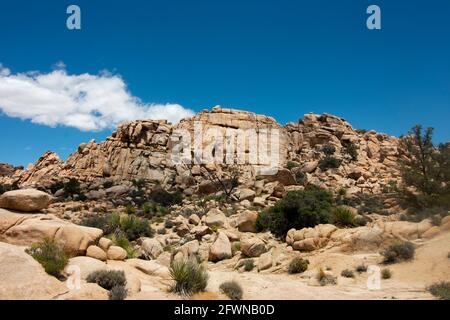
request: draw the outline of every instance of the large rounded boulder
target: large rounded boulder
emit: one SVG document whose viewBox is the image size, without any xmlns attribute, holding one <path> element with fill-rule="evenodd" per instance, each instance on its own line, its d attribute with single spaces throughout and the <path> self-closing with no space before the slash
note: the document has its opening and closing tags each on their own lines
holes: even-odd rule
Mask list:
<svg viewBox="0 0 450 320">
<path fill-rule="evenodd" d="M 23 189 L 21 190 L 15 190 L 6 192 L 0 196 L 0 208 L 2 208 L 19 211 L 26 212 L 35 212 L 47 208 L 52 198 L 49 194 L 35 189 Z"/>
</svg>

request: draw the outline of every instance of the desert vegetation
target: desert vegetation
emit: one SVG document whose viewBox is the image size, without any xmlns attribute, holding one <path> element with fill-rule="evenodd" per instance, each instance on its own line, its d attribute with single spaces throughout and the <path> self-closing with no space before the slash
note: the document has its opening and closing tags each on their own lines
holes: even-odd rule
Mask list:
<svg viewBox="0 0 450 320">
<path fill-rule="evenodd" d="M 243 291 L 241 286 L 240 286 L 238 282 L 234 281 L 229 281 L 222 283 L 219 288 L 221 292 L 222 292 L 226 295 L 232 300 L 241 300 L 243 296 Z"/>
<path fill-rule="evenodd" d="M 25 250 L 30 255 L 43 266 L 44 270 L 49 274 L 57 277 L 61 276 L 61 273 L 64 269 L 68 262 L 68 256 L 61 247 L 54 241 L 48 238 L 46 238 L 41 242 L 33 244 L 29 249 Z"/>
<path fill-rule="evenodd" d="M 207 285 L 208 280 L 208 276 L 207 272 L 204 267 L 200 264 L 195 260 L 195 259 L 191 258 L 186 260 L 177 260 L 173 261 L 169 269 L 171 278 L 175 283 L 172 288 L 172 291 L 184 295 L 191 295 L 205 290 Z"/>
</svg>

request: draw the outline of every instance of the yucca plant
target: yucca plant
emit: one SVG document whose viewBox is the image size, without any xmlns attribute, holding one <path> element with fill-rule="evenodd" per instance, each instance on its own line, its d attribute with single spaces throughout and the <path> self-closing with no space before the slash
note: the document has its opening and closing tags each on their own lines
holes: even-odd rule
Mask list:
<svg viewBox="0 0 450 320">
<path fill-rule="evenodd" d="M 205 290 L 209 277 L 203 265 L 199 264 L 196 259 L 191 258 L 185 260 L 181 259 L 173 261 L 169 269 L 171 278 L 175 281 L 172 291 L 184 295 L 191 295 Z"/>
</svg>

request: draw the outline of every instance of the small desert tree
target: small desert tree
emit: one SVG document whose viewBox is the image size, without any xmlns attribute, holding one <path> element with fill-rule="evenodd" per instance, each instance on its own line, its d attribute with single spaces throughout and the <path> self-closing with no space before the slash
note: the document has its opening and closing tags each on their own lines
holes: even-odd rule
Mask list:
<svg viewBox="0 0 450 320">
<path fill-rule="evenodd" d="M 420 209 L 433 206 L 446 206 L 450 205 L 450 144 L 435 146 L 432 141 L 433 135 L 433 128 L 426 128 L 424 131 L 421 125 L 417 125 L 411 129 L 408 135 L 402 138 L 401 146 L 407 155 L 401 161 L 401 174 L 405 186 L 409 188 L 413 188 L 415 192 L 406 189 L 402 190 L 403 198 L 407 200 L 409 204 Z"/>
<path fill-rule="evenodd" d="M 198 164 L 200 171 L 200 175 L 206 180 L 211 182 L 215 186 L 217 190 L 221 190 L 224 196 L 229 199 L 235 189 L 239 186 L 239 181 L 240 171 L 238 165 L 225 165 L 220 171 L 218 167 L 213 169 L 203 163 Z M 192 164 L 183 164 L 184 168 L 189 171 L 191 176 L 194 176 L 192 169 L 194 165 Z"/>
</svg>

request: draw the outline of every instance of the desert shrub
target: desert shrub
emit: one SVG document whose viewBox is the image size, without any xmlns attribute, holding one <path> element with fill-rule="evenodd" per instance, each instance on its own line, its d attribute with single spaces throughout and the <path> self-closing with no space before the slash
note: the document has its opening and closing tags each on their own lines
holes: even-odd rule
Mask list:
<svg viewBox="0 0 450 320">
<path fill-rule="evenodd" d="M 134 205 L 128 204 L 125 208 L 125 213 L 129 215 L 131 215 L 136 214 L 137 210 L 136 211 L 136 207 L 132 206 Z"/>
<path fill-rule="evenodd" d="M 447 257 L 450 259 L 450 252 L 449 252 Z"/>
<path fill-rule="evenodd" d="M 205 269 L 202 265 L 198 263 L 196 259 L 191 259 L 185 260 L 176 260 L 172 262 L 169 269 L 171 278 L 175 281 L 175 285 L 172 287 L 172 291 L 180 294 L 187 295 L 191 295 L 198 292 L 204 291 L 207 285 L 208 279 L 208 275 Z"/>
<path fill-rule="evenodd" d="M 318 272 L 316 277 L 318 281 L 321 286 L 331 285 L 335 285 L 337 282 L 337 281 L 336 277 L 332 276 L 331 274 L 327 274 L 321 267 Z"/>
<path fill-rule="evenodd" d="M 79 181 L 74 178 L 71 178 L 69 181 L 64 184 L 64 192 L 65 196 L 72 196 L 78 194 L 78 195 L 81 194 L 80 184 Z"/>
<path fill-rule="evenodd" d="M 294 177 L 296 181 L 297 184 L 304 185 L 307 183 L 307 177 L 305 173 L 299 170 L 295 173 Z"/>
<path fill-rule="evenodd" d="M 94 216 L 85 218 L 81 221 L 81 225 L 100 229 L 106 234 L 108 234 L 114 231 L 112 227 L 111 229 L 110 223 L 109 216 L 105 215 L 98 215 Z"/>
<path fill-rule="evenodd" d="M 307 227 L 313 227 L 318 224 L 323 223 L 328 223 L 330 220 L 330 213 L 332 209 L 332 196 L 330 192 L 316 186 L 308 186 L 303 190 L 289 191 L 282 199 L 275 203 L 275 205 L 259 214 L 256 222 L 256 226 L 259 231 L 268 230 L 278 237 L 284 237 L 290 228 L 301 229 Z"/>
<path fill-rule="evenodd" d="M 288 267 L 288 271 L 290 274 L 294 274 L 301 273 L 307 270 L 309 262 L 308 260 L 303 259 L 299 257 L 296 257 L 292 259 Z"/>
<path fill-rule="evenodd" d="M 355 216 L 353 212 L 348 208 L 341 206 L 336 208 L 332 211 L 332 215 L 331 222 L 336 225 L 340 227 L 353 227 L 356 225 L 355 220 Z"/>
<path fill-rule="evenodd" d="M 341 160 L 340 160 L 333 156 L 327 156 L 320 160 L 318 165 L 321 170 L 323 172 L 329 169 L 335 168 L 339 168 L 341 164 Z"/>
<path fill-rule="evenodd" d="M 443 300 L 450 300 L 450 282 L 446 281 L 442 281 L 434 284 L 428 287 L 427 290 L 433 295 Z"/>
<path fill-rule="evenodd" d="M 64 183 L 60 181 L 58 181 L 56 182 L 52 184 L 51 184 L 49 188 L 52 193 L 53 194 L 54 194 L 59 190 L 64 189 Z"/>
<path fill-rule="evenodd" d="M 114 216 L 112 224 L 124 232 L 127 238 L 132 241 L 137 239 L 141 237 L 152 237 L 154 233 L 149 224 L 148 220 L 131 215 L 125 216 L 120 216 L 117 222 L 117 216 L 112 215 Z"/>
<path fill-rule="evenodd" d="M 254 260 L 252 259 L 246 259 L 244 262 L 244 270 L 248 272 L 249 272 L 253 270 L 255 266 L 254 264 Z"/>
<path fill-rule="evenodd" d="M 392 273 L 390 269 L 385 268 L 385 270 L 384 268 L 381 272 L 382 279 L 390 279 L 392 277 Z"/>
<path fill-rule="evenodd" d="M 234 300 L 241 300 L 243 295 L 243 291 L 240 285 L 235 281 L 228 281 L 223 283 L 222 283 L 219 288 L 219 289 L 231 299 Z"/>
<path fill-rule="evenodd" d="M 134 187 L 138 189 L 141 189 L 145 187 L 146 186 L 146 182 L 145 179 L 133 179 L 131 182 Z"/>
<path fill-rule="evenodd" d="M 180 204 L 182 201 L 182 196 L 181 192 L 178 191 L 171 193 L 161 188 L 160 188 L 153 190 L 150 194 L 150 199 L 155 202 L 161 204 L 165 206 L 170 206 L 176 204 Z"/>
<path fill-rule="evenodd" d="M 346 269 L 341 272 L 341 276 L 348 278 L 354 278 L 354 274 L 352 270 Z"/>
<path fill-rule="evenodd" d="M 106 290 L 110 290 L 118 286 L 126 286 L 126 278 L 123 270 L 99 270 L 91 273 L 87 276 L 86 281 L 89 283 L 95 283 Z"/>
<path fill-rule="evenodd" d="M 124 249 L 127 253 L 127 258 L 129 259 L 136 258 L 140 255 L 139 254 L 138 250 L 134 249 L 134 248 L 124 233 L 120 230 L 116 230 L 113 234 L 109 236 L 115 246 L 118 246 Z"/>
<path fill-rule="evenodd" d="M 233 257 L 236 252 L 241 251 L 241 243 L 238 241 L 236 241 L 231 244 L 232 256 L 233 254 Z"/>
<path fill-rule="evenodd" d="M 296 162 L 292 161 L 288 161 L 286 167 L 287 169 L 292 170 L 294 168 L 299 167 L 299 164 Z"/>
<path fill-rule="evenodd" d="M 150 219 L 152 218 L 165 216 L 169 213 L 169 209 L 166 207 L 162 205 L 158 204 L 154 202 L 147 202 L 142 205 L 141 211 L 142 209 L 142 216 L 143 216 Z"/>
<path fill-rule="evenodd" d="M 363 264 L 359 265 L 354 269 L 359 273 L 367 272 L 367 266 Z"/>
<path fill-rule="evenodd" d="M 408 242 L 404 242 L 400 243 L 396 243 L 389 246 L 386 250 L 381 253 L 384 257 L 384 262 L 387 263 L 393 263 L 397 262 L 410 260 L 414 257 L 415 249 L 414 245 L 412 243 Z"/>
<path fill-rule="evenodd" d="M 96 216 L 84 219 L 81 224 L 85 226 L 93 227 L 98 228 L 103 230 L 104 234 L 109 235 L 119 230 L 123 232 L 127 238 L 131 241 L 138 239 L 140 237 L 149 237 L 153 236 L 154 232 L 151 228 L 149 224 L 148 220 L 138 217 L 134 215 L 121 215 L 117 213 L 101 216 Z"/>
<path fill-rule="evenodd" d="M 125 286 L 120 285 L 116 285 L 108 292 L 109 300 L 124 300 L 127 296 L 128 292 Z"/>
<path fill-rule="evenodd" d="M 357 208 L 359 214 L 365 214 L 376 213 L 380 214 L 384 212 L 387 207 L 383 200 L 379 195 L 375 195 L 364 193 L 358 193 L 350 199 L 346 199 L 347 205 Z"/>
<path fill-rule="evenodd" d="M 330 156 L 334 154 L 335 154 L 336 150 L 336 149 L 333 145 L 327 144 L 323 146 L 321 150 L 326 156 Z"/>
<path fill-rule="evenodd" d="M 64 269 L 68 262 L 68 256 L 60 246 L 51 239 L 46 238 L 41 242 L 34 244 L 28 249 L 25 251 L 29 254 L 44 267 L 45 271 L 49 274 L 55 276 L 59 276 L 62 270 Z"/>
<path fill-rule="evenodd" d="M 113 181 L 108 180 L 104 182 L 103 181 L 103 186 L 106 190 L 107 189 L 113 186 L 114 185 Z"/>
<path fill-rule="evenodd" d="M 351 157 L 352 161 L 356 161 L 358 158 L 358 149 L 356 145 L 354 143 L 350 142 L 345 145 L 345 149 L 344 149 L 347 154 Z"/>
</svg>

